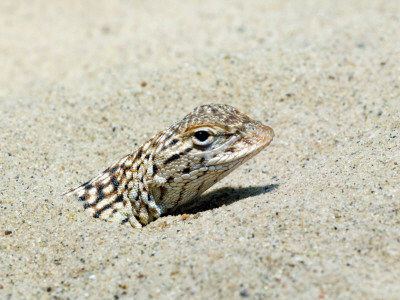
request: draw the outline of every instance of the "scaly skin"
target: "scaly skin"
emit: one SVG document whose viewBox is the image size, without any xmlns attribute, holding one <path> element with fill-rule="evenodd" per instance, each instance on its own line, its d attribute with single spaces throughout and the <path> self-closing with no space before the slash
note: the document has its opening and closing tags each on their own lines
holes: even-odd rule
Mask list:
<svg viewBox="0 0 400 300">
<path fill-rule="evenodd" d="M 272 128 L 250 118 L 229 105 L 210 104 L 197 107 L 180 121 L 154 136 L 135 151 L 121 159 L 96 177 L 80 186 L 68 191 L 66 195 L 76 195 L 83 203 L 85 208 L 96 218 L 124 223 L 129 222 L 134 228 L 139 228 L 158 218 L 163 214 L 171 212 L 178 207 L 191 201 L 243 163 L 257 154 L 270 144 L 274 136 Z"/>
</svg>

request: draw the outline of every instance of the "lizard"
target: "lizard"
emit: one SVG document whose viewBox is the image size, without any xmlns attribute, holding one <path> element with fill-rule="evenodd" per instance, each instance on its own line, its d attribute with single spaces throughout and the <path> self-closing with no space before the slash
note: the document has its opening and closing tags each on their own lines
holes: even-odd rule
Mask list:
<svg viewBox="0 0 400 300">
<path fill-rule="evenodd" d="M 68 191 L 64 195 L 75 196 L 83 203 L 83 207 L 96 218 L 130 224 L 133 228 L 141 228 L 164 214 L 172 212 L 184 204 L 191 203 L 194 199 L 246 161 L 253 157 L 269 145 L 274 137 L 274 132 L 272 128 L 252 119 L 231 106 L 224 104 L 209 104 L 198 106 L 181 120 L 175 123 L 165 130 L 158 133 L 133 152 L 123 157 L 100 174 L 89 181 Z"/>
</svg>

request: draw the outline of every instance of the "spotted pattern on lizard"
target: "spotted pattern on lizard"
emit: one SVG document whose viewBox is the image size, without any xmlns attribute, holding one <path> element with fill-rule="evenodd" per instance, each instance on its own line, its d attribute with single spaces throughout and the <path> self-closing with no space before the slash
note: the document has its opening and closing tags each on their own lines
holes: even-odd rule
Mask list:
<svg viewBox="0 0 400 300">
<path fill-rule="evenodd" d="M 189 203 L 206 190 L 246 161 L 256 155 L 270 144 L 274 136 L 272 128 L 250 118 L 230 105 L 212 104 L 197 107 L 180 121 L 174 124 L 164 131 L 158 133 L 135 151 L 125 156 L 94 178 L 64 194 L 75 195 L 83 204 L 84 208 L 96 218 L 123 223 L 129 222 L 134 228 L 139 228 L 158 218 L 163 214 L 170 213 L 180 206 Z"/>
</svg>

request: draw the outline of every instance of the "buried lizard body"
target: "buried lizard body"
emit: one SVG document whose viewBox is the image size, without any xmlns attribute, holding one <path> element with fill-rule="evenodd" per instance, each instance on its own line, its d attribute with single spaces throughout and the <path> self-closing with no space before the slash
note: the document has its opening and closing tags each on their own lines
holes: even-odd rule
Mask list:
<svg viewBox="0 0 400 300">
<path fill-rule="evenodd" d="M 139 228 L 160 217 L 160 215 L 174 211 L 178 207 L 191 201 L 243 163 L 257 154 L 270 144 L 274 136 L 272 128 L 250 118 L 229 105 L 210 104 L 197 107 L 180 121 L 174 124 L 164 131 L 158 133 L 135 151 L 124 157 L 91 180 L 71 190 L 65 194 L 77 196 L 87 210 L 96 218 L 123 223 L 129 222 L 133 227 Z"/>
</svg>

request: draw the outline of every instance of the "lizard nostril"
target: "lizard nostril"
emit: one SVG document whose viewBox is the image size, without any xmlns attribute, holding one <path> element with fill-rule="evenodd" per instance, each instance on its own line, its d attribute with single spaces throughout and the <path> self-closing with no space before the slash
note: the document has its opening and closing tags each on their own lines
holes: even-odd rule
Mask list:
<svg viewBox="0 0 400 300">
<path fill-rule="evenodd" d="M 269 134 L 272 139 L 275 135 L 274 131 L 271 127 L 267 126 L 263 126 L 266 128 L 264 130 Z"/>
</svg>

